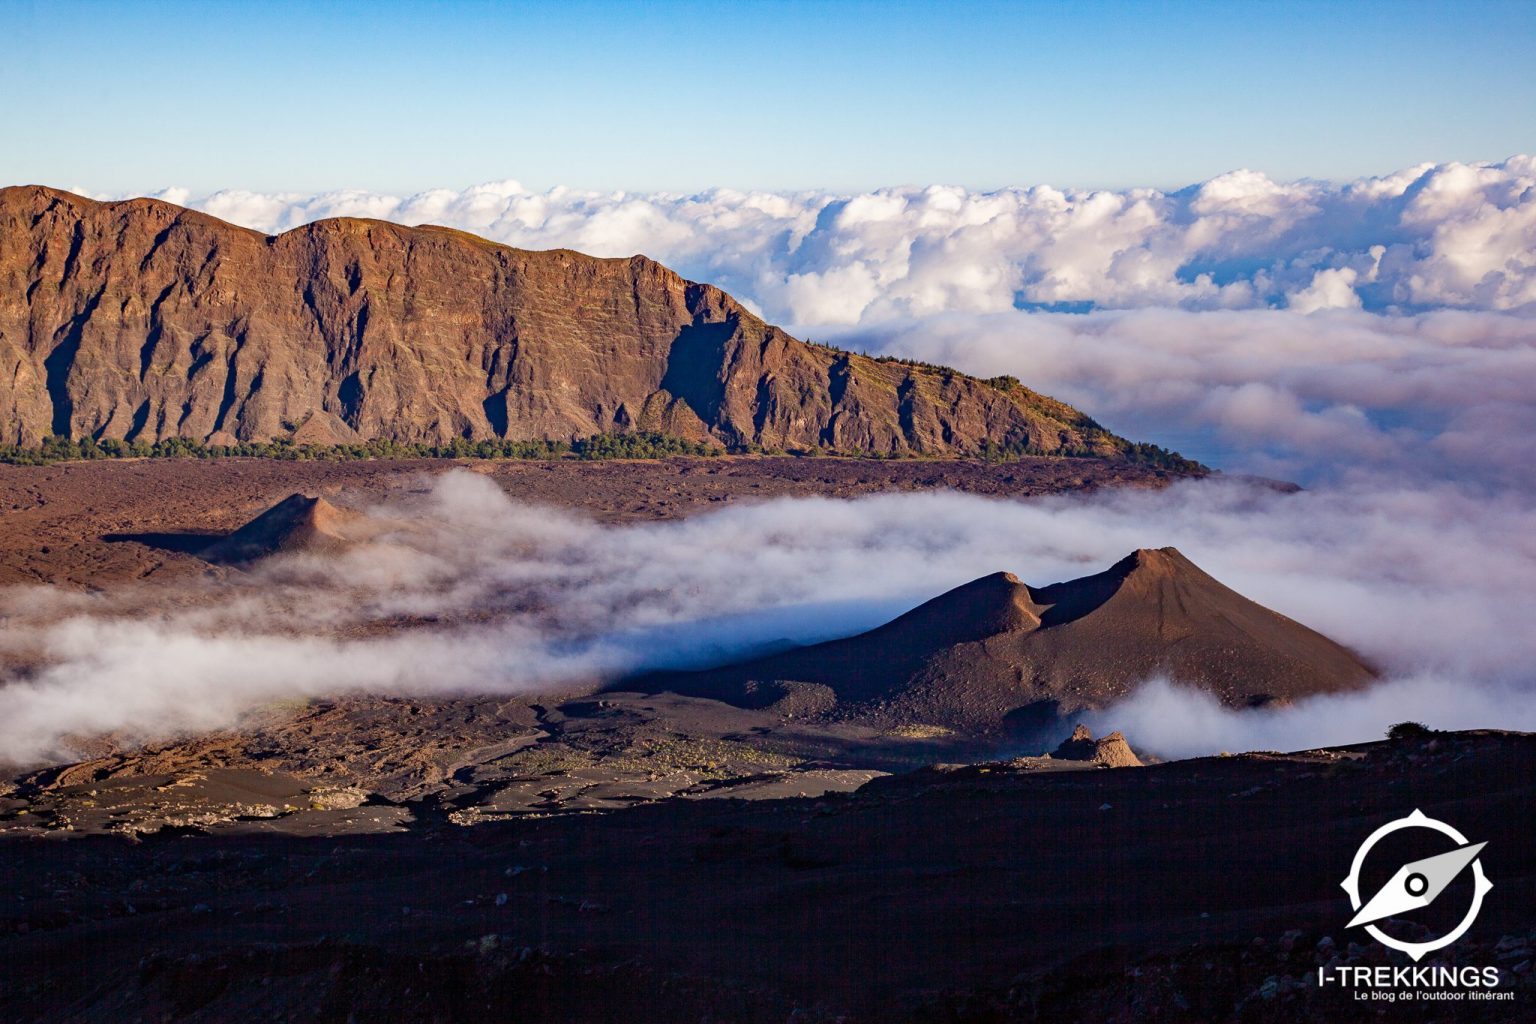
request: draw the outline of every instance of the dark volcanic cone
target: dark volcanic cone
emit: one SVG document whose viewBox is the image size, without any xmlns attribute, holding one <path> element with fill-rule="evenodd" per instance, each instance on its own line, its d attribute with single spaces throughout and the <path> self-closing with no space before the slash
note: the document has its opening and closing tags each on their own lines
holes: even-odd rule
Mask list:
<svg viewBox="0 0 1536 1024">
<path fill-rule="evenodd" d="M 335 550 L 349 544 L 348 526 L 355 517 L 321 498 L 294 493 L 232 533 L 202 550 L 199 555 L 208 561 L 230 564 L 246 563 L 281 552 L 308 550 Z"/>
<path fill-rule="evenodd" d="M 1173 548 L 1136 551 L 1102 573 L 1035 589 L 1007 573 L 997 573 L 956 588 L 870 632 L 707 671 L 652 675 L 620 685 L 650 691 L 669 690 L 754 706 L 771 705 L 794 684 L 826 687 L 837 699 L 835 714 L 883 725 L 931 724 L 984 732 L 1003 726 L 1054 723 L 1059 715 L 1109 704 L 1156 674 L 1207 690 L 1229 705 L 1248 706 L 1359 687 L 1376 677 L 1374 670 L 1351 651 L 1303 625 L 1252 602 L 1210 577 Z"/>
</svg>

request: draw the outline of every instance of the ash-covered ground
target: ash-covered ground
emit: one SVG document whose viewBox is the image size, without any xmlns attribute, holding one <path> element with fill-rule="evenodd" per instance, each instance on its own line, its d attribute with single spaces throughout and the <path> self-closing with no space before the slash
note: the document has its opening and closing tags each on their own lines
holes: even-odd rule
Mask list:
<svg viewBox="0 0 1536 1024">
<path fill-rule="evenodd" d="M 115 463 L 3 469 L 1 553 L 13 590 L 6 614 L 9 685 L 29 691 L 0 730 L 9 750 L 41 751 L 0 785 L 0 1017 L 17 1020 L 796 1021 L 1332 1021 L 1360 1015 L 1348 991 L 1317 986 L 1317 968 L 1408 963 L 1355 928 L 1339 883 L 1360 840 L 1415 807 L 1488 844 L 1483 862 L 1496 887 L 1472 930 L 1430 964 L 1496 966 L 1508 1002 L 1371 1005 L 1390 1020 L 1519 1020 L 1529 1011 L 1536 923 L 1536 841 L 1527 825 L 1536 785 L 1536 742 L 1519 733 L 1410 731 L 1374 744 L 1159 763 L 1130 735 L 1100 737 L 1049 715 L 988 717 L 946 704 L 946 675 L 985 663 L 994 703 L 1010 657 L 1025 662 L 1069 627 L 1074 666 L 1106 637 L 1099 689 L 1061 677 L 1054 702 L 1092 714 L 1123 652 L 1190 648 L 1169 630 L 1226 635 L 1209 623 L 1237 617 L 1246 633 L 1201 655 L 1218 677 L 1225 657 L 1277 659 L 1328 641 L 1196 574 L 1099 573 L 1077 587 L 1004 586 L 1005 607 L 984 603 L 936 654 L 909 628 L 888 671 L 893 693 L 844 701 L 848 665 L 822 683 L 747 679 L 731 701 L 624 683 L 639 668 L 567 622 L 600 609 L 646 643 L 676 643 L 677 625 L 751 583 L 755 602 L 796 579 L 765 544 L 745 576 L 665 610 L 666 578 L 613 580 L 575 563 L 590 531 L 535 544 L 540 508 L 575 510 L 597 524 L 642 524 L 781 497 L 957 490 L 1007 499 L 1165 482 L 1154 474 L 1072 459 L 1007 464 L 702 458 L 658 463 L 483 463 L 466 500 L 474 514 L 505 520 L 501 494 L 532 505 L 509 531 L 399 525 L 392 510 L 432 497 L 445 464 Z M 768 632 L 731 656 L 770 666 L 787 643 Z M 1446 930 L 1436 911 L 1390 923 L 1408 936 Z M 591 564 L 642 567 L 655 551 L 644 546 Z M 463 680 L 508 664 L 511 673 L 479 692 Z M 894 715 L 906 672 L 925 698 Z M 517 574 L 467 570 L 514 553 Z M 128 688 L 160 703 L 105 709 Z M 228 535 L 295 492 L 282 514 Z M 352 657 L 370 685 L 344 686 Z M 905 524 L 919 540 L 943 522 Z M 608 604 L 565 601 L 597 589 Z M 541 671 L 578 664 L 540 687 Z"/>
</svg>

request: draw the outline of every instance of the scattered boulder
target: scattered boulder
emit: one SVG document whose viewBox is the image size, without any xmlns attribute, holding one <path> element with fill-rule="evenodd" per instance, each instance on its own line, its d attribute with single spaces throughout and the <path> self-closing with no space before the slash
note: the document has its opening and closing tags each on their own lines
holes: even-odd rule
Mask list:
<svg viewBox="0 0 1536 1024">
<path fill-rule="evenodd" d="M 1062 742 L 1051 755 L 1055 758 L 1062 760 L 1091 760 L 1095 752 L 1095 745 L 1091 732 L 1086 725 L 1079 723 L 1075 727 L 1070 737 Z"/>
<path fill-rule="evenodd" d="M 1088 761 L 1106 767 L 1142 767 L 1143 763 L 1133 750 L 1121 732 L 1115 731 L 1097 740 L 1093 739 L 1091 731 L 1080 722 L 1074 729 L 1070 737 L 1062 742 L 1051 755 L 1055 760 Z"/>
<path fill-rule="evenodd" d="M 1095 741 L 1093 759 L 1097 763 L 1106 767 L 1140 767 L 1144 764 L 1135 753 L 1121 732 L 1115 731 Z"/>
</svg>

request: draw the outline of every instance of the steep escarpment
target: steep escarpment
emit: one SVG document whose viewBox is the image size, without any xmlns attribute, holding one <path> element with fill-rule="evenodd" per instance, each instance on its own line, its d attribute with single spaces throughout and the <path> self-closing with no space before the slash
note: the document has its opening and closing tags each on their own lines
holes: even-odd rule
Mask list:
<svg viewBox="0 0 1536 1024">
<path fill-rule="evenodd" d="M 599 259 L 569 251 L 525 252 L 449 229 L 350 219 L 320 221 L 271 237 L 157 200 L 97 202 L 65 192 L 30 185 L 0 190 L 0 443 L 32 445 L 49 435 L 151 441 L 180 436 L 216 444 L 288 438 L 322 444 L 377 437 L 410 442 L 562 438 L 641 428 L 718 444 L 894 453 L 952 454 L 983 449 L 1115 456 L 1128 448 L 1082 413 L 1010 381 L 985 382 L 941 368 L 878 360 L 803 342 L 765 323 L 722 290 L 689 281 L 646 257 Z"/>
</svg>

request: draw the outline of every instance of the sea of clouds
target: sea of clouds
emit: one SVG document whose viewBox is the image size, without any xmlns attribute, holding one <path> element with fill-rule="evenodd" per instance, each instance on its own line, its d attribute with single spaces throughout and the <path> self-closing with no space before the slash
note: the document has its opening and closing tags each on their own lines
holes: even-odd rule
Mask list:
<svg viewBox="0 0 1536 1024">
<path fill-rule="evenodd" d="M 1317 181 L 1278 183 L 1255 171 L 1239 170 L 1184 189 L 1074 190 L 1042 185 L 980 192 L 952 186 L 888 188 L 861 194 L 743 192 L 725 189 L 689 194 L 526 190 L 513 180 L 399 196 L 350 189 L 307 195 L 227 190 L 201 196 L 173 187 L 159 197 L 272 233 L 325 217 L 354 216 L 453 226 L 524 248 L 568 247 L 599 256 L 645 254 L 744 297 L 770 318 L 797 327 L 853 326 L 950 312 L 995 313 L 1015 309 L 1286 309 L 1303 314 L 1331 308 L 1407 312 L 1446 308 L 1507 311 L 1536 310 L 1536 157 L 1516 156 L 1500 163 L 1424 165 L 1340 184 Z"/>
<path fill-rule="evenodd" d="M 1309 489 L 1291 496 L 1229 478 L 1181 484 L 1157 494 L 1125 491 L 1012 503 L 951 494 L 766 502 L 668 523 L 613 526 L 513 502 L 477 475 L 449 475 L 416 507 L 375 510 L 381 521 L 416 523 L 342 558 L 292 558 L 181 592 L 138 588 L 92 596 L 25 589 L 0 598 L 0 761 L 70 757 L 77 737 L 112 731 L 132 741 L 227 725 L 264 701 L 347 692 L 523 691 L 582 685 L 639 667 L 718 660 L 780 638 L 809 642 L 872 626 L 948 587 L 1002 568 L 1040 584 L 1097 571 L 1135 548 L 1174 545 L 1234 589 L 1353 646 L 1384 667 L 1387 681 L 1368 692 L 1265 711 L 1234 711 L 1158 679 L 1093 720 L 1164 756 L 1367 740 L 1406 717 L 1442 727 L 1536 727 L 1536 634 L 1527 623 L 1536 592 L 1536 158 L 1516 157 L 1497 164 L 1431 164 L 1361 181 L 1278 183 L 1244 170 L 1178 191 L 906 188 L 852 195 L 713 192 L 691 195 L 527 191 L 511 182 L 398 197 L 349 190 L 308 196 L 168 190 L 161 196 L 270 232 L 337 214 L 448 224 L 524 247 L 566 246 L 605 256 L 642 252 L 730 290 L 758 311 L 817 339 L 946 363 L 983 375 L 1007 373 L 1085 409 L 1122 434 L 1172 445 L 1222 468 L 1301 480 Z M 381 631 L 393 616 L 438 618 L 433 626 Z"/>
<path fill-rule="evenodd" d="M 348 190 L 309 195 L 165 190 L 161 196 L 267 232 L 340 215 L 447 224 L 526 248 L 569 247 L 602 256 L 650 255 L 694 278 L 722 285 L 766 317 L 819 340 L 944 363 L 978 374 L 1012 373 L 1032 386 L 1079 405 L 1122 434 L 1161 443 L 1226 468 L 1313 482 L 1360 468 L 1496 486 L 1536 487 L 1536 255 L 1536 157 L 1517 156 L 1496 164 L 1428 164 L 1349 182 L 1275 182 L 1254 171 L 1237 171 L 1179 190 L 1074 190 L 1040 186 L 983 192 L 954 187 L 892 188 L 856 195 L 714 191 L 685 195 L 526 190 L 513 181 L 400 196 Z"/>
<path fill-rule="evenodd" d="M 1223 469 L 1270 475 L 1310 485 L 1335 484 L 1361 474 L 1429 484 L 1446 480 L 1477 490 L 1536 489 L 1536 315 L 1447 310 L 1400 316 L 1338 310 L 1308 314 L 1260 310 L 1193 312 L 1174 308 L 1073 314 L 944 315 L 888 327 L 878 345 L 888 352 L 951 364 L 981 375 L 1009 373 L 1090 413 L 1124 436 L 1156 441 Z"/>
</svg>

